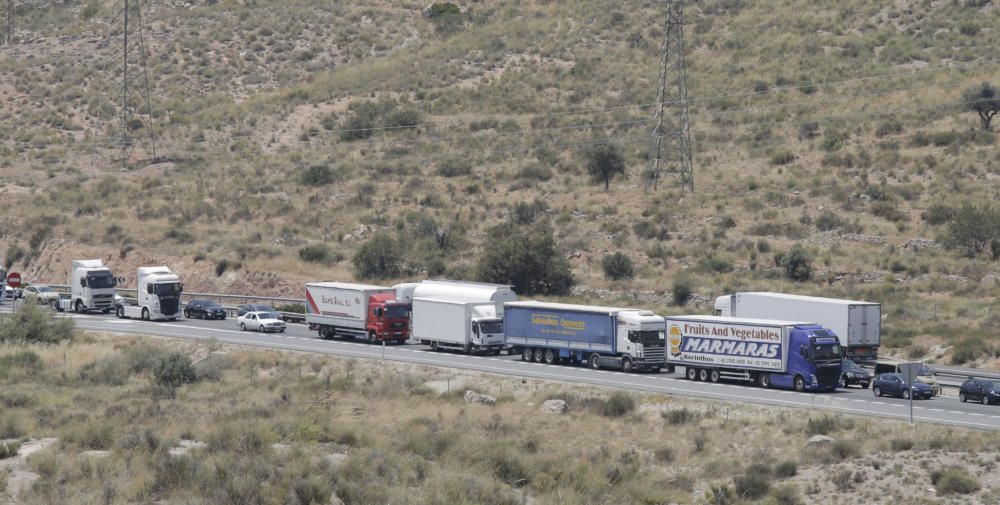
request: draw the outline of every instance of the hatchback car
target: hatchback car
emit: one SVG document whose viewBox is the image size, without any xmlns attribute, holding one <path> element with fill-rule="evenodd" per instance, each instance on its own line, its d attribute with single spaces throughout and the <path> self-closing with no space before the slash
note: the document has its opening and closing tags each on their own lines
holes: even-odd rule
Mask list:
<svg viewBox="0 0 1000 505">
<path fill-rule="evenodd" d="M 41 285 L 33 285 L 23 288 L 23 297 L 28 301 L 32 301 L 39 304 L 50 305 L 55 301 L 59 299 L 59 293 L 49 286 Z"/>
<path fill-rule="evenodd" d="M 900 397 L 904 399 L 909 399 L 912 393 L 913 399 L 930 399 L 933 395 L 933 390 L 930 385 L 922 382 L 916 381 L 909 387 L 905 382 L 902 374 L 892 373 L 886 373 L 877 376 L 873 384 L 873 391 L 875 396 L 879 397 L 884 395 Z"/>
<path fill-rule="evenodd" d="M 249 312 L 237 317 L 237 322 L 242 330 L 254 330 L 264 332 L 284 332 L 286 328 L 286 324 L 280 319 L 276 319 L 272 313 L 266 312 L 255 311 Z"/>
<path fill-rule="evenodd" d="M 842 363 L 841 381 L 844 388 L 853 385 L 860 385 L 862 389 L 867 389 L 871 383 L 872 377 L 870 373 L 854 362 L 848 359 L 844 359 Z"/>
<path fill-rule="evenodd" d="M 985 405 L 996 403 L 1000 403 L 1000 381 L 989 380 L 970 378 L 964 382 L 960 387 L 959 398 L 961 402 L 974 401 L 978 401 Z"/>
<path fill-rule="evenodd" d="M 217 319 L 226 320 L 226 312 L 224 308 L 216 302 L 209 300 L 194 300 L 187 304 L 184 310 L 184 314 L 185 318 Z"/>
</svg>

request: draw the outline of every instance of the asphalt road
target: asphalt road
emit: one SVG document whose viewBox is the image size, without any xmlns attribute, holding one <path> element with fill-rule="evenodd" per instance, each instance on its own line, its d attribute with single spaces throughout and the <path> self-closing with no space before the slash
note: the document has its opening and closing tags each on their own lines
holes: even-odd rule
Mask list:
<svg viewBox="0 0 1000 505">
<path fill-rule="evenodd" d="M 290 325 L 285 333 L 267 334 L 240 331 L 234 320 L 217 321 L 185 320 L 170 322 L 151 322 L 117 319 L 113 316 L 65 314 L 74 319 L 78 328 L 85 330 L 162 336 L 194 340 L 214 339 L 223 343 L 308 352 L 367 359 L 379 359 L 477 371 L 512 376 L 587 384 L 630 390 L 644 391 L 706 399 L 844 413 L 850 415 L 909 420 L 909 403 L 901 399 L 875 397 L 870 390 L 852 388 L 819 394 L 760 388 L 741 384 L 695 382 L 683 379 L 681 374 L 628 374 L 607 370 L 595 371 L 583 367 L 522 362 L 519 356 L 472 356 L 443 352 L 434 352 L 421 345 L 394 345 L 385 347 L 358 342 L 322 340 L 302 325 Z M 925 422 L 987 430 L 1000 430 L 1000 407 L 960 402 L 956 397 L 938 397 L 933 399 L 914 401 L 913 414 L 915 422 Z M 10 303 L 0 306 L 0 312 L 10 312 Z"/>
</svg>

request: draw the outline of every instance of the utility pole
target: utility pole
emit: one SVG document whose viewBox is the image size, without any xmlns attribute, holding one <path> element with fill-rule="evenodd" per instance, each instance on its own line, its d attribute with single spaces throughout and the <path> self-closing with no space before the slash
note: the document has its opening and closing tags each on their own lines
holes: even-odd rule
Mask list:
<svg viewBox="0 0 1000 505">
<path fill-rule="evenodd" d="M 684 59 L 683 28 L 683 0 L 667 0 L 665 30 L 662 48 L 662 57 L 652 140 L 648 158 L 649 165 L 644 177 L 646 190 L 656 190 L 663 172 L 678 174 L 682 190 L 686 188 L 694 191 L 693 170 L 686 74 Z"/>
<path fill-rule="evenodd" d="M 155 133 L 152 122 L 149 86 L 146 64 L 146 54 L 142 29 L 141 0 L 116 0 L 112 7 L 108 36 L 106 44 L 109 53 L 108 60 L 114 62 L 112 76 L 108 76 L 118 85 L 111 88 L 113 95 L 109 97 L 109 101 L 116 109 L 112 119 L 116 124 L 111 147 L 117 151 L 124 168 L 128 169 L 128 163 L 136 143 L 141 143 L 144 149 L 151 160 L 156 160 Z"/>
</svg>

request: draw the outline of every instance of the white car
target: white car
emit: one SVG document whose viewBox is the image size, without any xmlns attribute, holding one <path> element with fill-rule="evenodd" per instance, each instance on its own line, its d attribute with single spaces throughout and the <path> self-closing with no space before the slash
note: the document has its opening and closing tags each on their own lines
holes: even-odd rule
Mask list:
<svg viewBox="0 0 1000 505">
<path fill-rule="evenodd" d="M 41 285 L 31 285 L 23 288 L 22 296 L 25 300 L 32 301 L 41 304 L 50 305 L 54 302 L 59 299 L 59 293 L 49 286 Z"/>
<path fill-rule="evenodd" d="M 281 320 L 276 318 L 273 313 L 265 312 L 259 312 L 255 311 L 245 313 L 237 318 L 237 322 L 242 330 L 254 330 L 264 332 L 284 332 L 286 328 L 286 324 Z"/>
</svg>

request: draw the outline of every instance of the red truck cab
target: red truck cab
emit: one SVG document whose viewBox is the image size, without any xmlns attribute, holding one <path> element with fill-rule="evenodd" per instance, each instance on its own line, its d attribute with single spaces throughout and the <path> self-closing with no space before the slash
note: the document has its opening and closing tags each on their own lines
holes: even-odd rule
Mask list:
<svg viewBox="0 0 1000 505">
<path fill-rule="evenodd" d="M 394 294 L 390 293 L 370 294 L 366 331 L 367 329 L 370 340 L 381 341 L 394 341 L 398 343 L 402 343 L 409 339 L 409 304 L 397 301 Z"/>
</svg>

